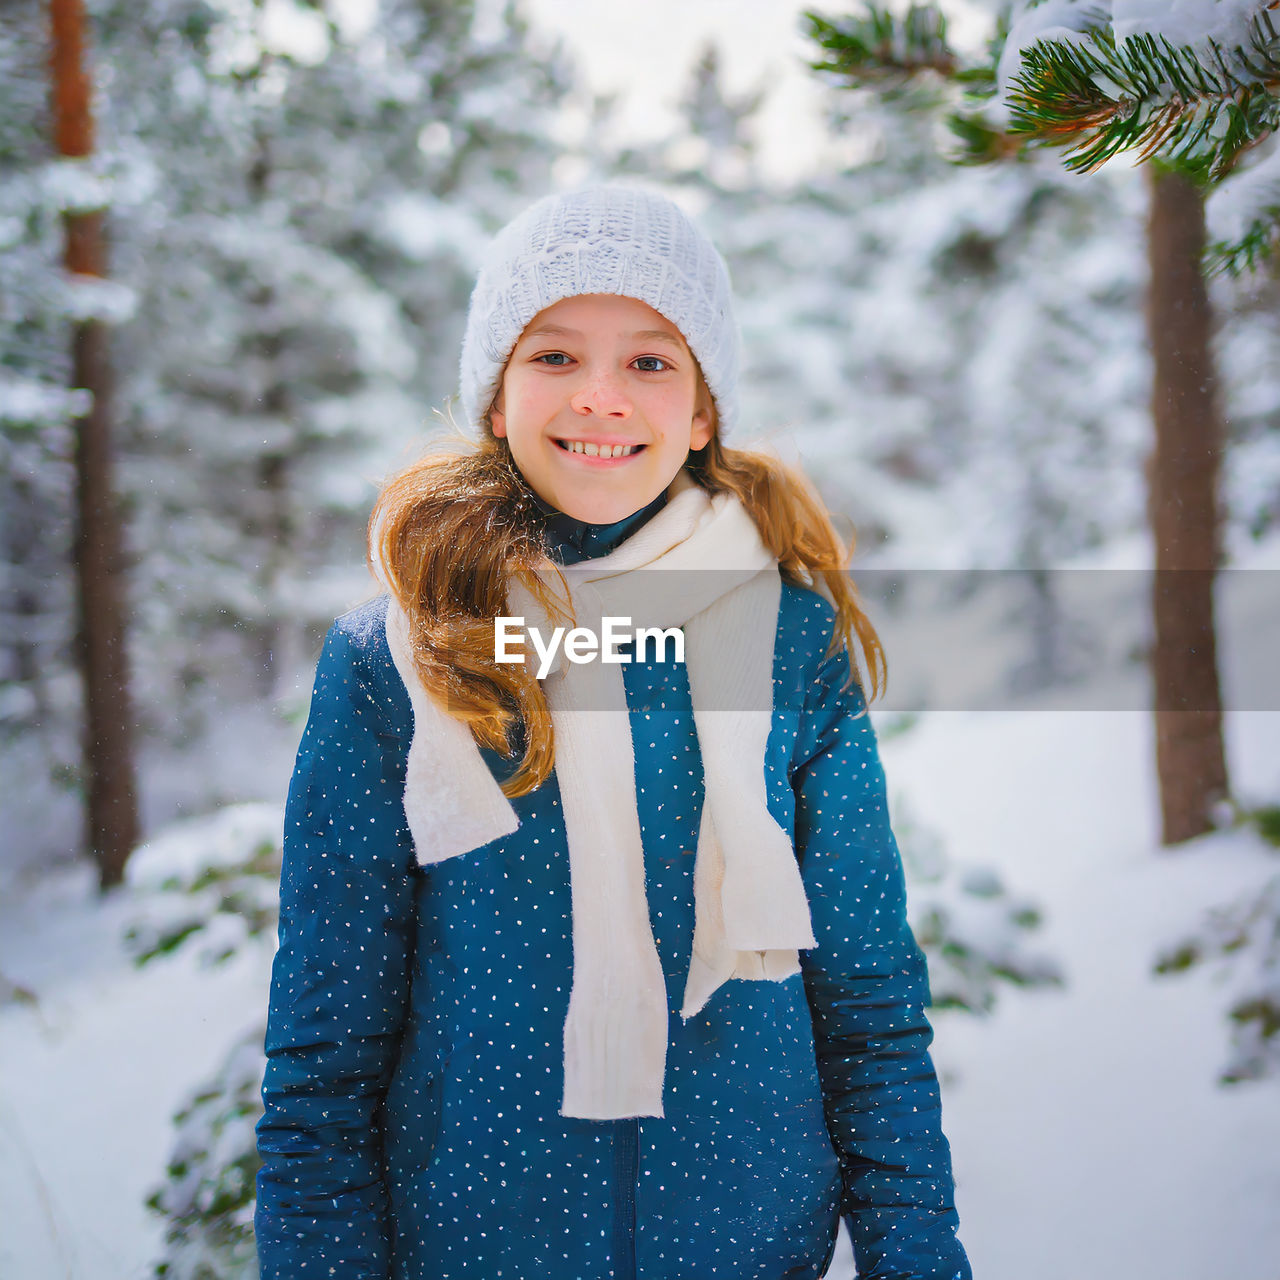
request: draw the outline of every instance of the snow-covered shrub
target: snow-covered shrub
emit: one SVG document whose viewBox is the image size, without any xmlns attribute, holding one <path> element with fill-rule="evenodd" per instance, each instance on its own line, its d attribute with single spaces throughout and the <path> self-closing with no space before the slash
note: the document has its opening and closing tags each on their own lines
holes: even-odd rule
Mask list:
<svg viewBox="0 0 1280 1280">
<path fill-rule="evenodd" d="M 247 946 L 272 947 L 278 914 L 282 816 L 278 806 L 241 803 L 170 827 L 134 853 L 128 865 L 128 880 L 139 900 L 139 916 L 126 934 L 126 942 L 139 966 L 187 955 L 203 966 L 225 962 Z M 257 1273 L 252 1223 L 258 1160 L 254 1127 L 262 1111 L 260 1092 L 264 1069 L 264 1027 L 259 1023 L 242 1036 L 211 1079 L 197 1089 L 174 1119 L 175 1131 L 164 1182 L 147 1198 L 148 1206 L 166 1219 L 164 1253 L 154 1273 L 169 1280 L 253 1280 Z"/>
<path fill-rule="evenodd" d="M 1054 959 L 1026 948 L 1024 938 L 1041 924 L 1042 914 L 1034 904 L 1010 894 L 993 869 L 956 864 L 947 857 L 937 834 L 912 822 L 900 800 L 895 805 L 895 833 L 901 849 L 909 885 L 909 913 L 913 931 L 928 960 L 932 1008 L 960 1009 L 977 1014 L 989 1013 L 995 1006 L 1000 981 L 1025 987 L 1062 986 L 1064 978 Z"/>
<path fill-rule="evenodd" d="M 176 1132 L 164 1183 L 149 1196 L 147 1205 L 167 1219 L 164 1256 L 156 1265 L 155 1275 L 170 1280 L 254 1280 L 258 1274 L 253 1226 L 256 1169 L 259 1165 L 254 1126 L 262 1111 L 260 1096 L 264 1065 L 262 1046 L 265 1028 L 258 1024 L 238 1042 L 213 1078 L 196 1092 L 187 1106 L 174 1117 Z"/>
<path fill-rule="evenodd" d="M 1280 1076 L 1280 874 L 1274 875 L 1260 886 L 1208 911 L 1197 930 L 1162 952 L 1155 962 L 1155 972 L 1168 975 L 1214 960 L 1220 961 L 1220 973 L 1235 984 L 1234 997 L 1228 1013 L 1231 1024 L 1229 1059 L 1218 1077 L 1223 1085 Z M 1243 812 L 1239 817 L 1256 830 L 1268 852 L 1280 852 L 1280 806 L 1269 806 Z"/>
<path fill-rule="evenodd" d="M 128 866 L 128 883 L 140 892 L 140 915 L 125 935 L 127 945 L 139 965 L 189 946 L 196 947 L 201 964 L 215 964 L 226 960 L 251 939 L 273 940 L 277 920 L 281 849 L 282 816 L 280 808 L 259 802 L 226 807 L 211 816 L 177 823 L 134 852 Z"/>
</svg>

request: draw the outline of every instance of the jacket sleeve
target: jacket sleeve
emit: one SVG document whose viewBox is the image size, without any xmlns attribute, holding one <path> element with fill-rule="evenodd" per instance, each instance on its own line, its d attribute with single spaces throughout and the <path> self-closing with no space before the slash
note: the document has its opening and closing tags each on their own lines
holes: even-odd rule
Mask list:
<svg viewBox="0 0 1280 1280">
<path fill-rule="evenodd" d="M 827 1122 L 842 1171 L 844 1216 L 851 1236 L 860 1279 L 873 1280 L 971 1280 L 970 1266 L 958 1237 L 949 1145 L 941 1129 L 939 1086 L 928 1049 L 933 1035 L 925 1013 L 930 998 L 925 958 L 908 926 L 902 862 L 888 819 L 885 782 L 875 734 L 857 685 L 841 690 L 849 672 L 849 657 L 844 651 L 824 661 L 807 695 L 791 776 L 796 798 L 796 842 L 809 898 L 817 947 L 801 954 Z"/>
<path fill-rule="evenodd" d="M 403 814 L 403 745 L 388 727 L 385 692 L 378 696 L 359 630 L 340 620 L 329 632 L 318 666 L 311 706 L 286 804 L 278 951 L 274 962 L 266 1039 L 265 1112 L 257 1128 L 260 1157 L 255 1225 L 262 1280 L 292 1280 L 311 1275 L 349 1280 L 387 1280 L 390 1236 L 383 1173 L 379 1107 L 397 1061 L 413 945 L 412 847 Z"/>
</svg>

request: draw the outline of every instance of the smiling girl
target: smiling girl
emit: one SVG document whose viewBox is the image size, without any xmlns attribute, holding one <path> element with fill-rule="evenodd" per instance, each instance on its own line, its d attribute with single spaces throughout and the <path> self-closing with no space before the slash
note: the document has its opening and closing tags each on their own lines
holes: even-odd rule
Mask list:
<svg viewBox="0 0 1280 1280">
<path fill-rule="evenodd" d="M 488 415 L 492 436 L 507 441 L 513 463 L 533 491 L 557 509 L 592 525 L 610 525 L 638 511 L 664 492 L 693 452 L 703 450 L 712 436 L 712 403 L 694 358 L 676 327 L 645 302 L 618 295 L 592 294 L 564 298 L 537 314 L 518 338 Z"/>
<path fill-rule="evenodd" d="M 387 593 L 337 621 L 327 637 L 287 806 L 280 931 L 269 1015 L 256 1227 L 264 1279 L 418 1280 L 642 1277 L 646 1280 L 776 1280 L 824 1275 L 843 1215 L 862 1275 L 895 1280 L 969 1280 L 931 1058 L 926 964 L 907 923 L 901 862 L 888 819 L 883 773 L 853 654 L 866 658 L 872 697 L 884 678 L 880 645 L 845 572 L 850 554 L 810 485 L 774 458 L 724 444 L 737 421 L 738 343 L 726 268 L 706 236 L 667 198 L 613 184 L 542 200 L 500 233 L 480 273 L 469 310 L 461 364 L 463 404 L 476 444 L 430 454 L 386 484 L 370 522 L 370 559 Z M 540 663 L 508 660 L 503 619 L 560 632 L 564 645 Z M 682 639 L 678 652 L 586 644 L 620 621 Z"/>
</svg>

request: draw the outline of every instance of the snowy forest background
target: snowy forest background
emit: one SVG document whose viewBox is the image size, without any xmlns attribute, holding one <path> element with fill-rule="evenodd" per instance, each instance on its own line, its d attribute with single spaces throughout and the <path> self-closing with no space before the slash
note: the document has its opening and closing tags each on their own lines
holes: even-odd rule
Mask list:
<svg viewBox="0 0 1280 1280">
<path fill-rule="evenodd" d="M 364 523 L 379 481 L 443 426 L 477 254 L 496 227 L 545 191 L 617 174 L 661 184 L 701 219 L 731 263 L 747 350 L 744 435 L 801 459 L 859 543 L 855 566 L 887 643 L 892 703 L 877 714 L 918 935 L 929 956 L 945 1119 L 955 1155 L 962 1234 L 980 1276 L 1273 1280 L 1280 1252 L 1277 1048 L 1229 1013 L 1249 1001 L 1280 1010 L 1280 705 L 1273 680 L 1280 556 L 1280 273 L 1272 263 L 1211 283 L 1223 413 L 1223 564 L 1236 573 L 1220 636 L 1234 805 L 1217 830 L 1172 852 L 1158 846 L 1143 660 L 1151 369 L 1144 323 L 1146 186 L 1135 166 L 1069 174 L 1053 154 L 988 169 L 950 163 L 927 91 L 871 95 L 830 83 L 805 166 L 784 172 L 763 157 L 759 133 L 773 87 L 730 88 L 716 46 L 688 48 L 676 127 L 638 142 L 616 127 L 624 100 L 594 96 L 558 25 L 511 4 L 429 0 L 307 5 L 285 0 L 91 0 L 97 148 L 89 161 L 60 161 L 51 152 L 45 6 L 0 5 L 0 856 L 0 1276 L 251 1277 L 252 1147 L 283 799 L 323 629 L 374 590 L 364 565 Z M 109 323 L 143 837 L 121 888 L 101 897 L 83 847 L 73 552 L 75 422 L 85 394 L 71 390 L 69 326 L 91 315 Z M 108 209 L 110 279 L 72 282 L 61 269 L 64 213 Z"/>
</svg>

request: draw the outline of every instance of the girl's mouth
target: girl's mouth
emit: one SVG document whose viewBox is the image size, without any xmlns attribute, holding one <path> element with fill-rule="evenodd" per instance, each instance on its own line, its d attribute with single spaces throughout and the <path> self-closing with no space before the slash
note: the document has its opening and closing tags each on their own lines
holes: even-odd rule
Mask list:
<svg viewBox="0 0 1280 1280">
<path fill-rule="evenodd" d="M 590 442 L 561 440 L 557 439 L 555 443 L 562 451 L 593 459 L 597 463 L 609 461 L 618 461 L 638 455 L 646 446 L 639 444 L 617 444 L 613 445 Z"/>
</svg>

